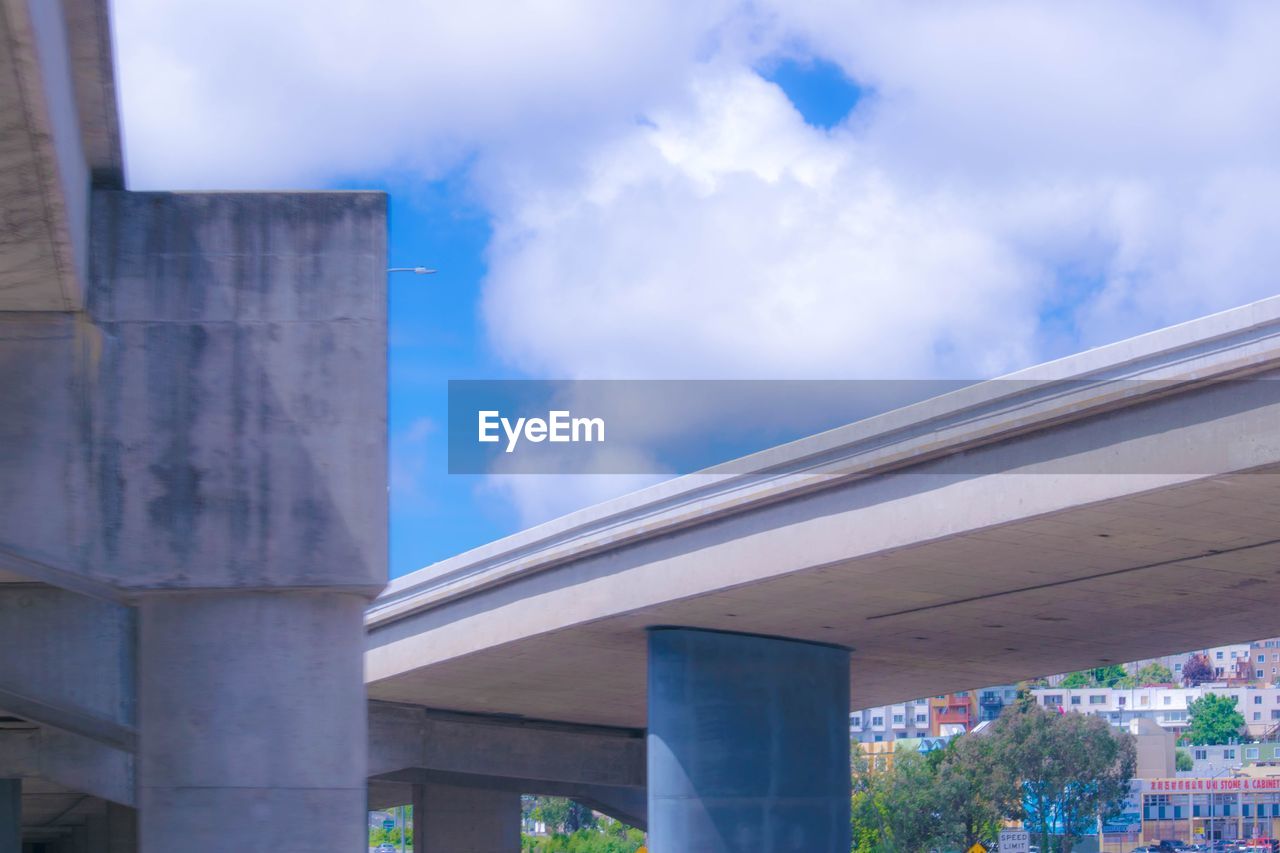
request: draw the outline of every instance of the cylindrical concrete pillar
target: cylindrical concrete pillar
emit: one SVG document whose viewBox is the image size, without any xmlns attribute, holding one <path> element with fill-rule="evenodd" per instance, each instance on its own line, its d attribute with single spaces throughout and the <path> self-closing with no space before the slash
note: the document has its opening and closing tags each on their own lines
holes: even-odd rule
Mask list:
<svg viewBox="0 0 1280 853">
<path fill-rule="evenodd" d="M 649 633 L 648 682 L 648 795 L 649 849 L 655 853 L 736 853 L 747 850 L 775 853 L 846 853 L 850 848 L 849 654 L 846 648 L 758 636 L 678 628 L 654 628 Z"/>
<path fill-rule="evenodd" d="M 413 802 L 413 853 L 518 853 L 521 847 L 520 832 L 520 794 L 514 792 L 431 783 L 414 785 Z"/>
<path fill-rule="evenodd" d="M 367 712 L 362 670 L 364 597 L 352 594 L 316 591 L 185 592 L 151 593 L 139 601 L 138 688 L 139 749 L 138 758 L 139 840 L 142 853 L 223 853 L 230 850 L 270 850 L 274 853 L 349 853 L 367 848 L 362 819 L 366 806 Z"/>
<path fill-rule="evenodd" d="M 22 853 L 21 810 L 21 779 L 0 779 L 0 853 Z"/>
</svg>

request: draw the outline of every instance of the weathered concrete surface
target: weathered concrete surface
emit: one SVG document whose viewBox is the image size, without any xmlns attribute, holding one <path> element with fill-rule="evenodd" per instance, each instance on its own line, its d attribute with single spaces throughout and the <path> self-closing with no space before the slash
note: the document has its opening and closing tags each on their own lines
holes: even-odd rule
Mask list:
<svg viewBox="0 0 1280 853">
<path fill-rule="evenodd" d="M 106 0 L 2 0 L 0 7 L 0 608 L 0 771 L 24 778 L 29 838 L 53 843 L 52 851 L 131 853 L 138 844 L 138 821 L 105 801 L 141 805 L 143 841 L 152 850 L 356 850 L 363 845 L 366 722 L 361 670 L 362 609 L 386 578 L 386 202 L 379 193 L 189 194 L 125 193 Z"/>
<path fill-rule="evenodd" d="M 369 742 L 370 809 L 407 804 L 414 786 L 431 785 L 481 789 L 511 793 L 570 797 L 642 829 L 646 824 L 645 777 L 645 744 L 643 732 L 566 726 L 526 721 L 443 714 L 418 707 L 370 702 Z"/>
<path fill-rule="evenodd" d="M 353 593 L 273 592 L 178 592 L 150 594 L 139 603 L 139 709 L 138 802 L 143 850 L 180 849 L 192 853 L 258 849 L 285 852 L 357 850 L 365 840 L 366 702 L 361 682 L 360 618 L 366 599 Z"/>
<path fill-rule="evenodd" d="M 369 741 L 369 776 L 378 776 L 413 767 L 436 772 L 521 779 L 536 787 L 539 780 L 574 785 L 599 785 L 643 788 L 645 775 L 645 754 L 642 733 L 629 730 L 575 729 L 527 722 L 434 714 L 421 708 L 374 702 L 370 704 Z"/>
<path fill-rule="evenodd" d="M 0 690 L 0 706 L 11 713 L 127 751 L 134 747 L 135 701 L 135 619 L 131 608 L 47 586 L 32 584 L 0 584 Z"/>
<path fill-rule="evenodd" d="M 132 753 L 105 745 L 97 741 L 42 726 L 26 729 L 0 728 L 0 777 L 50 780 L 62 787 L 130 807 L 135 803 L 135 759 Z"/>
<path fill-rule="evenodd" d="M 850 846 L 850 782 L 848 733 L 849 655 L 846 649 L 785 640 L 705 631 L 662 628 L 649 634 L 648 789 L 649 846 L 656 853 L 729 853 L 754 849 L 803 853 L 847 851 Z"/>
<path fill-rule="evenodd" d="M 648 810 L 647 793 L 646 789 L 622 788 L 608 788 L 596 786 L 575 792 L 569 796 L 588 807 L 605 814 L 630 826 L 647 831 L 648 827 Z"/>
<path fill-rule="evenodd" d="M 186 195 L 97 192 L 94 197 L 93 260 L 88 311 L 0 313 L 0 562 L 0 642 L 25 653 L 0 658 L 0 709 L 115 749 L 45 731 L 26 740 L 25 774 L 109 799 L 132 803 L 136 773 L 143 838 L 158 849 L 224 850 L 228 825 L 269 840 L 282 824 L 309 825 L 315 832 L 282 838 L 279 850 L 358 845 L 364 796 L 366 723 L 361 661 L 363 604 L 386 580 L 385 385 L 385 196 L 353 193 Z M 139 667 L 166 674 L 146 681 L 134 715 L 134 646 Z M 261 590 L 242 597 L 185 597 L 181 590 Z M 135 637 L 133 603 L 153 627 Z M 256 803 L 270 803 L 270 815 L 240 820 Z M 146 729 L 134 764 L 135 727 Z"/>
<path fill-rule="evenodd" d="M 415 820 L 415 840 L 414 853 L 515 853 L 520 850 L 520 793 L 430 783 L 414 786 L 413 801 Z"/>
<path fill-rule="evenodd" d="M 94 0 L 11 0 L 0 6 L 0 192 L 4 213 L 0 236 L 0 311 L 67 311 L 81 308 L 88 275 L 90 183 L 120 185 L 122 166 L 114 88 L 110 72 L 111 46 L 104 5 Z"/>
<path fill-rule="evenodd" d="M 93 270 L 89 318 L 45 314 L 0 322 L 0 403 L 6 412 L 0 468 L 0 550 L 128 589 L 170 588 L 347 587 L 373 594 L 385 580 L 386 527 L 385 366 L 385 197 L 375 193 L 242 194 L 205 195 L 94 193 Z"/>
</svg>

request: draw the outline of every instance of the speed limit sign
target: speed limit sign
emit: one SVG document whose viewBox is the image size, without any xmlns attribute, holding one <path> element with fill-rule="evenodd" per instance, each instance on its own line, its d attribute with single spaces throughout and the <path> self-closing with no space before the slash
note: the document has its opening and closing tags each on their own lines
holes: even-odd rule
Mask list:
<svg viewBox="0 0 1280 853">
<path fill-rule="evenodd" d="M 1024 830 L 1001 830 L 999 838 L 999 853 L 1029 853 L 1030 839 L 1029 831 Z"/>
</svg>

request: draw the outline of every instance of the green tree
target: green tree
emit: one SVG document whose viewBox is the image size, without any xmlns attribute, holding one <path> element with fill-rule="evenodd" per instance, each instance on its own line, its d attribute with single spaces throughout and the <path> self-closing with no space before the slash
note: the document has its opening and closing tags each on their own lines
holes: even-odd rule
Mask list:
<svg viewBox="0 0 1280 853">
<path fill-rule="evenodd" d="M 1174 683 L 1174 677 L 1169 668 L 1155 661 L 1140 669 L 1136 674 L 1135 678 L 1136 686 L 1143 686 Z"/>
<path fill-rule="evenodd" d="M 1237 708 L 1233 697 L 1211 694 L 1207 694 L 1188 704 L 1189 724 L 1184 736 L 1185 742 L 1195 745 L 1214 745 L 1225 744 L 1239 739 L 1245 724 L 1244 718 Z"/>
<path fill-rule="evenodd" d="M 1127 672 L 1123 665 L 1114 664 L 1104 667 L 1100 667 L 1091 671 L 1092 680 L 1096 686 L 1105 687 L 1114 687 L 1119 682 L 1129 677 Z"/>
<path fill-rule="evenodd" d="M 529 811 L 531 817 L 546 824 L 549 831 L 567 835 L 571 835 L 582 829 L 592 829 L 596 827 L 597 820 L 592 810 L 572 800 L 558 797 L 538 797 L 533 799 L 532 806 Z"/>
<path fill-rule="evenodd" d="M 942 838 L 937 804 L 937 773 L 931 762 L 919 753 L 905 751 L 896 755 L 891 769 L 879 772 L 863 769 L 854 773 L 851 806 L 851 823 L 854 853 L 905 853 L 930 849 Z"/>
<path fill-rule="evenodd" d="M 1067 674 L 1060 683 L 1060 687 L 1069 689 L 1091 687 L 1113 687 L 1131 678 L 1122 665 L 1110 665 L 1109 666 L 1074 672 Z"/>
<path fill-rule="evenodd" d="M 1190 754 L 1185 749 L 1177 749 L 1175 755 L 1175 763 L 1177 771 L 1190 771 L 1194 768 L 1194 763 Z"/>
<path fill-rule="evenodd" d="M 633 853 L 645 843 L 645 833 L 606 816 L 595 816 L 595 826 L 588 828 L 581 828 L 571 833 L 555 832 L 545 836 L 522 835 L 522 853 Z M 533 812 L 546 805 L 549 798 L 537 797 L 522 797 L 522 808 L 526 814 L 532 816 Z M 563 803 L 549 804 L 550 809 L 554 810 L 562 807 Z"/>
<path fill-rule="evenodd" d="M 936 765 L 935 796 L 938 810 L 941 840 L 965 850 L 980 842 L 997 842 L 1001 818 L 1017 812 L 1022 794 L 1016 779 L 1002 763 L 993 738 L 979 736 L 962 736 L 953 740 L 946 749 L 929 755 L 941 756 Z"/>
<path fill-rule="evenodd" d="M 1093 686 L 1093 681 L 1088 671 L 1079 671 L 1070 673 L 1064 677 L 1058 686 L 1067 689 L 1075 689 Z"/>
<path fill-rule="evenodd" d="M 1069 853 L 1075 841 L 1091 827 L 1099 814 L 1105 819 L 1120 812 L 1136 763 L 1135 741 L 1127 732 L 1115 732 L 1102 718 L 1077 714 L 1055 714 L 1034 705 L 1024 710 L 1003 714 L 992 729 L 993 747 L 999 759 L 1017 777 L 1025 793 L 1026 819 L 1041 838 L 1041 850 L 1050 852 L 1050 833 L 1055 827 L 1061 831 L 1061 853 Z"/>
</svg>

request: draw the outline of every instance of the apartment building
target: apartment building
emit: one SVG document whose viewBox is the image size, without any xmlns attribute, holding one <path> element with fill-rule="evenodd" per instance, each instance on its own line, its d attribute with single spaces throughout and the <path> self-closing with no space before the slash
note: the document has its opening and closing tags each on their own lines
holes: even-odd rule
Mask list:
<svg viewBox="0 0 1280 853">
<path fill-rule="evenodd" d="M 1280 638 L 1270 638 L 1255 641 L 1190 651 L 1132 662 L 1126 666 L 1131 673 L 1136 673 L 1149 664 L 1157 663 L 1169 668 L 1177 682 L 1181 682 L 1185 664 L 1194 655 L 1203 654 L 1214 669 L 1215 680 L 1225 680 L 1269 685 L 1280 679 Z M 1058 684 L 1063 676 L 1056 676 L 1050 679 L 1051 684 Z"/>
<path fill-rule="evenodd" d="M 1246 724 L 1246 736 L 1250 738 L 1264 738 L 1280 725 L 1280 687 L 1231 686 L 1224 684 L 1205 684 L 1196 687 L 1087 688 L 1067 689 L 1058 687 L 1038 688 L 1032 691 L 1035 701 L 1047 708 L 1103 716 L 1113 725 L 1124 726 L 1136 719 L 1151 719 L 1167 731 L 1180 735 L 1189 723 L 1188 705 L 1207 693 L 1234 697 Z"/>
<path fill-rule="evenodd" d="M 1250 665 L 1255 683 L 1275 684 L 1280 678 L 1280 638 L 1256 641 L 1250 644 Z"/>
<path fill-rule="evenodd" d="M 930 698 L 928 702 L 930 711 L 930 734 L 935 737 L 963 734 L 972 729 L 979 721 L 975 691 L 961 691 Z"/>
<path fill-rule="evenodd" d="M 863 744 L 880 743 L 890 743 L 900 738 L 915 738 L 926 737 L 932 734 L 931 723 L 930 700 L 920 699 L 903 703 L 855 711 L 850 716 L 850 739 Z"/>
</svg>

